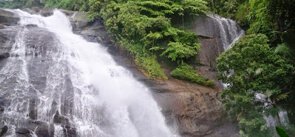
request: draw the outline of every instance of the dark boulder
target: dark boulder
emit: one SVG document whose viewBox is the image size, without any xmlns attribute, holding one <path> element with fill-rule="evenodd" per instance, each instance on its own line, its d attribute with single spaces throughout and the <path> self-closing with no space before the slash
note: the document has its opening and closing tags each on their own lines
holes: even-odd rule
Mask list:
<svg viewBox="0 0 295 137">
<path fill-rule="evenodd" d="M 2 67 L 5 66 L 7 60 L 10 55 L 10 50 L 11 50 L 14 43 L 17 32 L 19 28 L 20 27 L 16 27 L 12 26 L 14 27 L 7 27 L 3 29 L 0 29 L 0 71 Z"/>
<path fill-rule="evenodd" d="M 9 53 L 2 53 L 4 54 L 0 54 L 0 60 L 4 59 L 9 57 Z"/>
<path fill-rule="evenodd" d="M 39 122 L 38 125 L 35 130 L 35 134 L 39 137 L 53 137 L 52 130 L 51 132 L 52 128 L 50 128 L 50 125 L 44 122 Z"/>
<path fill-rule="evenodd" d="M 56 112 L 53 119 L 54 123 L 59 124 L 65 125 L 69 124 L 69 119 L 67 117 L 60 115 L 59 111 L 56 111 Z"/>
<path fill-rule="evenodd" d="M 0 106 L 0 114 L 4 112 L 4 110 L 5 110 L 3 106 Z"/>
<path fill-rule="evenodd" d="M 22 9 L 25 11 L 31 14 L 37 14 L 41 15 L 45 17 L 50 16 L 53 14 L 53 10 L 51 9 L 46 9 L 48 8 L 43 9 L 38 7 L 32 7 L 34 8 L 30 8 Z"/>
<path fill-rule="evenodd" d="M 57 111 L 55 115 L 54 116 L 53 120 L 55 124 L 60 124 L 62 126 L 64 134 L 67 137 L 76 137 L 77 135 L 76 129 L 70 122 L 70 121 L 67 117 L 63 116 Z"/>
<path fill-rule="evenodd" d="M 94 21 L 89 21 L 89 20 L 86 13 L 82 12 L 75 12 L 70 18 L 71 23 L 73 27 L 73 31 L 78 34 L 82 36 L 87 40 L 92 42 L 96 42 L 101 43 L 107 46 L 114 46 L 114 44 L 110 41 L 112 41 L 103 24 L 103 23 L 102 19 L 98 19 Z"/>
<path fill-rule="evenodd" d="M 16 132 L 16 136 L 19 137 L 32 137 L 32 131 L 26 128 L 17 128 L 15 132 Z"/>
<path fill-rule="evenodd" d="M 15 13 L 2 9 L 0 9 L 0 24 L 6 25 L 10 26 L 8 25 L 16 25 L 20 19 Z"/>
<path fill-rule="evenodd" d="M 5 25 L 1 24 L 0 25 L 0 29 L 4 29 L 5 27 Z"/>
<path fill-rule="evenodd" d="M 37 25 L 33 24 L 26 24 L 28 25 L 24 25 L 28 28 L 32 28 L 39 27 Z"/>
<path fill-rule="evenodd" d="M 2 126 L 4 127 L 0 128 L 0 137 L 1 137 L 6 134 L 7 130 L 8 132 L 8 127 L 6 126 Z"/>
</svg>

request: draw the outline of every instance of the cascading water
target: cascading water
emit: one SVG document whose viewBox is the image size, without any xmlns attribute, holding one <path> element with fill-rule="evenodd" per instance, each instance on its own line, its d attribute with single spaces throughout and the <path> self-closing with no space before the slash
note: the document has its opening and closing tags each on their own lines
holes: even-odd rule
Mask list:
<svg viewBox="0 0 295 137">
<path fill-rule="evenodd" d="M 244 36 L 245 31 L 240 28 L 236 22 L 230 19 L 224 18 L 218 15 L 210 15 L 210 17 L 214 19 L 217 24 L 219 31 L 219 36 L 221 40 L 223 47 L 224 51 L 225 51 L 231 48 L 235 42 L 236 42 L 243 36 Z M 269 127 L 273 133 L 274 136 L 277 137 L 277 133 L 275 129 L 276 126 L 288 126 L 289 124 L 288 112 L 285 110 L 281 109 L 277 114 L 277 116 L 268 115 L 264 115 L 264 119 L 266 123 L 267 127 Z M 257 102 L 263 103 L 265 107 L 272 107 L 272 103 L 270 99 L 265 95 L 260 93 L 256 93 L 254 97 Z M 234 74 L 234 72 L 232 69 L 228 75 L 229 76 L 230 76 Z M 223 87 L 226 88 L 230 85 L 225 83 L 223 83 Z"/>
<path fill-rule="evenodd" d="M 7 126 L 8 130 L 5 136 L 16 136 L 20 134 L 24 135 L 48 137 L 53 136 L 60 137 L 64 136 L 73 137 L 77 136 L 84 137 L 170 137 L 177 136 L 168 128 L 157 104 L 154 100 L 148 88 L 134 79 L 129 71 L 117 65 L 112 58 L 102 46 L 98 44 L 88 42 L 78 35 L 73 34 L 71 25 L 68 19 L 62 12 L 55 10 L 53 15 L 48 17 L 44 17 L 27 13 L 20 10 L 13 11 L 21 17 L 20 22 L 21 26 L 16 37 L 15 41 L 6 65 L 0 71 L 0 99 L 5 101 L 4 110 L 0 115 L 1 124 Z"/>
<path fill-rule="evenodd" d="M 225 18 L 221 17 L 218 15 L 210 15 L 210 17 L 214 19 L 217 23 L 219 31 L 219 36 L 221 40 L 221 42 L 223 46 L 224 51 L 225 51 L 233 46 L 232 45 L 244 35 L 244 31 L 240 28 L 236 22 L 230 19 Z"/>
</svg>

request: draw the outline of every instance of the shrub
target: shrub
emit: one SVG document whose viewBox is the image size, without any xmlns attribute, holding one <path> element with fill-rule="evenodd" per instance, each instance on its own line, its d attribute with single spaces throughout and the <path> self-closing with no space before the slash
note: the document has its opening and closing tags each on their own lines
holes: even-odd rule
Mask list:
<svg viewBox="0 0 295 137">
<path fill-rule="evenodd" d="M 171 76 L 178 79 L 185 80 L 202 85 L 212 87 L 214 87 L 214 82 L 203 77 L 196 73 L 196 72 L 192 66 L 185 64 L 183 64 L 179 66 L 171 72 Z"/>
<path fill-rule="evenodd" d="M 149 56 L 143 57 L 141 56 L 137 56 L 135 59 L 136 64 L 142 69 L 143 69 L 144 73 L 152 79 L 160 79 L 164 80 L 168 79 L 160 65 L 157 61 L 156 58 L 156 56 Z"/>
</svg>

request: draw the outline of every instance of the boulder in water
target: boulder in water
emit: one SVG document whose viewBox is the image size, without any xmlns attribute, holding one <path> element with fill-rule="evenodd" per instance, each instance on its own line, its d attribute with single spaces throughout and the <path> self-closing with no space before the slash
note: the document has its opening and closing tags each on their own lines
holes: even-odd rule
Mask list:
<svg viewBox="0 0 295 137">
<path fill-rule="evenodd" d="M 69 119 L 67 117 L 60 115 L 59 111 L 56 111 L 56 112 L 53 119 L 54 123 L 59 124 L 65 125 L 69 124 Z"/>
<path fill-rule="evenodd" d="M 2 126 L 4 127 L 0 128 L 0 137 L 2 137 L 5 133 L 6 135 L 7 130 L 8 132 L 8 127 L 6 126 Z"/>
<path fill-rule="evenodd" d="M 4 110 L 4 107 L 0 106 L 0 114 L 4 112 L 5 108 Z"/>
<path fill-rule="evenodd" d="M 4 59 L 9 57 L 9 53 L 2 53 L 4 54 L 0 54 L 0 60 Z"/>
<path fill-rule="evenodd" d="M 47 123 L 43 122 L 39 122 L 38 126 L 36 127 L 35 134 L 39 137 L 50 137 L 51 133 L 50 135 L 51 132 L 51 129 L 49 125 Z"/>
<path fill-rule="evenodd" d="M 0 25 L 0 29 L 6 28 L 5 27 L 5 25 L 1 24 Z"/>
<path fill-rule="evenodd" d="M 43 9 L 36 7 L 32 7 L 34 8 L 27 8 L 23 10 L 31 14 L 39 14 L 46 17 L 51 16 L 53 14 L 53 10 L 51 9 L 49 9 L 45 8 L 47 9 Z"/>
<path fill-rule="evenodd" d="M 32 131 L 26 128 L 17 128 L 15 132 L 16 132 L 16 136 L 19 137 L 32 137 Z"/>
<path fill-rule="evenodd" d="M 20 19 L 17 15 L 9 11 L 2 9 L 0 9 L 0 24 L 7 25 L 16 25 Z"/>
<path fill-rule="evenodd" d="M 39 27 L 37 25 L 33 24 L 29 24 L 24 26 L 28 27 L 26 28 L 30 28 Z"/>
</svg>

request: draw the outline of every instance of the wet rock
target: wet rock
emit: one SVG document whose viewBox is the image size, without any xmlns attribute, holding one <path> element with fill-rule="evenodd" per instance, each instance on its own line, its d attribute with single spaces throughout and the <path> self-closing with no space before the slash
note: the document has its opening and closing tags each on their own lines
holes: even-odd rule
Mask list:
<svg viewBox="0 0 295 137">
<path fill-rule="evenodd" d="M 9 57 L 9 53 L 2 53 L 4 54 L 0 54 L 0 60 L 4 59 Z"/>
<path fill-rule="evenodd" d="M 61 124 L 66 125 L 70 123 L 68 118 L 64 116 L 60 115 L 59 111 L 56 111 L 56 112 L 53 119 L 54 123 L 59 124 Z"/>
<path fill-rule="evenodd" d="M 155 83 L 150 87 L 155 87 L 152 89 L 159 89 L 167 92 L 154 92 L 154 97 L 158 103 L 161 107 L 164 114 L 168 121 L 173 122 L 168 125 L 176 124 L 181 135 L 185 137 L 202 137 L 213 134 L 219 130 L 222 129 L 225 124 L 231 125 L 227 127 L 233 131 L 223 136 L 229 137 L 233 134 L 238 133 L 238 131 L 235 127 L 237 126 L 224 118 L 225 114 L 222 105 L 219 99 L 219 89 L 213 89 L 177 80 L 170 79 L 164 83 L 161 82 L 160 84 Z"/>
<path fill-rule="evenodd" d="M 0 29 L 6 28 L 5 27 L 5 25 L 1 24 L 0 25 Z"/>
<path fill-rule="evenodd" d="M 2 126 L 4 127 L 0 128 L 0 137 L 1 137 L 6 134 L 7 130 L 8 132 L 8 127 L 6 126 Z"/>
<path fill-rule="evenodd" d="M 10 26 L 8 25 L 16 25 L 20 19 L 19 18 L 17 15 L 12 12 L 2 9 L 0 9 L 0 24 L 6 25 Z"/>
<path fill-rule="evenodd" d="M 36 120 L 37 118 L 38 111 L 36 99 L 30 99 L 29 104 L 29 118 L 33 120 Z"/>
<path fill-rule="evenodd" d="M 137 79 L 146 84 L 151 89 L 154 91 L 154 96 L 161 107 L 164 114 L 169 125 L 175 125 L 175 127 L 179 129 L 180 134 L 184 137 L 222 137 L 217 133 L 223 133 L 222 136 L 230 137 L 238 132 L 237 126 L 233 123 L 225 119 L 224 120 L 225 114 L 221 103 L 219 100 L 219 95 L 221 90 L 218 85 L 215 89 L 209 88 L 177 80 L 171 78 L 167 81 L 159 81 L 151 80 L 147 78 L 139 72 L 134 62 L 132 62 L 132 57 L 123 49 L 121 49 L 113 43 L 108 34 L 104 28 L 102 21 L 99 20 L 94 23 L 89 22 L 87 26 L 85 21 L 87 19 L 85 16 L 82 23 L 78 24 L 82 17 L 80 15 L 79 19 L 72 19 L 73 29 L 76 33 L 81 35 L 88 40 L 89 36 L 108 47 L 110 53 L 113 54 L 114 59 L 121 65 L 129 69 Z M 206 16 L 201 16 L 197 22 L 193 22 L 191 29 L 197 33 L 200 38 L 201 48 L 199 55 L 196 60 L 204 66 L 198 68 L 199 73 L 211 79 L 217 80 L 215 68 L 216 66 L 216 59 L 223 50 L 223 48 L 220 42 L 218 26 L 214 20 Z M 216 82 L 217 86 L 220 82 Z"/>
<path fill-rule="evenodd" d="M 10 50 L 11 50 L 15 40 L 15 37 L 17 33 L 19 27 L 10 26 L 8 27 L 3 28 L 5 29 L 0 29 L 0 71 L 5 65 L 7 60 L 10 55 Z"/>
<path fill-rule="evenodd" d="M 208 38 L 212 38 L 216 37 L 219 33 L 218 29 L 216 25 L 216 22 L 211 18 L 205 15 L 197 17 L 196 18 L 194 22 L 193 21 L 192 27 L 191 29 L 195 31 L 196 33 L 197 31 L 197 35 L 203 37 Z"/>
<path fill-rule="evenodd" d="M 63 127 L 64 136 L 67 137 L 77 137 L 77 133 L 75 128 L 73 126 L 69 125 L 65 125 L 61 127 Z"/>
<path fill-rule="evenodd" d="M 39 137 L 53 137 L 54 135 L 54 128 L 52 128 L 50 124 L 46 122 L 42 121 L 34 120 L 29 120 L 29 119 L 27 120 L 22 124 L 25 125 L 22 130 L 27 131 L 25 130 L 31 131 L 32 134 L 34 130 L 34 134 L 38 136 Z"/>
<path fill-rule="evenodd" d="M 115 45 L 110 43 L 112 43 L 110 38 L 103 24 L 103 21 L 100 19 L 98 19 L 94 21 L 89 21 L 89 20 L 86 13 L 82 12 L 75 12 L 70 18 L 72 26 L 73 26 L 73 31 L 78 34 L 82 36 L 87 40 L 93 42 L 98 42 L 103 44 L 107 46 L 113 45 Z"/>
<path fill-rule="evenodd" d="M 53 9 L 45 8 L 34 7 L 32 8 L 27 8 L 23 10 L 31 14 L 39 14 L 46 17 L 49 16 L 51 16 L 53 13 Z"/>
<path fill-rule="evenodd" d="M 216 60 L 219 55 L 224 51 L 222 43 L 220 34 L 220 30 L 218 24 L 214 18 L 207 16 L 203 15 L 205 16 L 200 16 L 195 18 L 195 19 L 190 26 L 186 26 L 198 35 L 201 44 L 201 48 L 196 59 L 198 63 L 203 64 L 201 65 L 209 67 L 209 69 L 201 70 L 206 72 L 204 73 L 212 73 L 212 70 L 216 68 Z M 213 71 L 214 74 L 216 72 L 214 71 Z"/>
<path fill-rule="evenodd" d="M 69 119 L 67 117 L 60 115 L 60 114 L 57 110 L 56 114 L 55 114 L 53 119 L 54 123 L 58 124 L 62 124 L 61 125 L 63 129 L 64 135 L 67 137 L 76 137 L 77 135 L 76 128 L 71 124 Z"/>
<path fill-rule="evenodd" d="M 44 122 L 40 122 L 36 128 L 35 130 L 35 134 L 39 137 L 53 137 L 52 131 L 50 130 L 52 130 L 48 124 Z"/>
<path fill-rule="evenodd" d="M 109 48 L 110 53 L 114 55 L 116 60 L 120 64 L 128 68 L 134 73 L 135 77 L 139 79 L 150 87 L 154 91 L 154 96 L 161 107 L 169 124 L 178 127 L 180 134 L 184 137 L 221 137 L 220 134 L 225 137 L 230 137 L 239 131 L 235 130 L 236 125 L 227 121 L 223 121 L 224 113 L 222 106 L 219 100 L 220 89 L 213 89 L 173 79 L 172 78 L 167 81 L 154 81 L 147 78 L 142 75 L 132 61 L 132 56 L 125 51 L 119 48 L 113 43 L 103 25 L 102 20 L 97 20 L 92 22 L 88 21 L 85 13 L 79 13 L 68 11 L 62 11 L 66 14 L 71 17 L 71 22 L 75 33 L 80 34 L 89 41 L 96 41 L 103 44 Z M 29 81 L 34 88 L 29 89 L 30 93 L 34 94 L 37 92 L 44 92 L 44 88 L 47 80 L 45 76 L 48 71 L 50 61 L 47 57 L 59 51 L 56 48 L 55 38 L 48 32 L 33 25 L 26 26 L 29 30 L 26 36 L 26 54 L 30 59 L 27 64 L 28 70 Z M 71 82 L 65 78 L 65 85 L 59 86 L 66 86 L 67 92 L 63 93 L 61 113 L 57 111 L 57 102 L 52 103 L 52 109 L 49 115 L 53 117 L 53 123 L 40 122 L 36 121 L 29 121 L 25 128 L 17 129 L 16 133 L 20 136 L 31 136 L 31 131 L 35 131 L 38 137 L 42 137 L 53 136 L 54 132 L 54 125 L 61 125 L 65 136 L 69 137 L 73 137 L 77 136 L 75 127 L 71 124 L 70 117 L 73 105 L 72 91 Z M 218 38 L 215 34 L 214 28 L 209 28 L 207 33 L 205 30 L 211 23 L 199 23 L 197 30 L 204 29 L 198 33 L 202 45 L 198 60 L 205 66 L 199 70 L 204 75 L 208 76 L 209 71 L 213 78 L 215 77 L 215 60 L 221 51 Z M 0 62 L 0 66 L 6 64 L 2 62 L 8 57 L 16 34 L 18 29 L 13 30 L 11 27 L 6 27 L 0 30 L 0 58 L 4 58 Z M 29 102 L 31 112 L 30 119 L 37 119 L 36 108 L 38 103 L 33 96 Z M 48 16 L 52 14 L 52 10 L 33 9 L 31 12 L 39 13 L 44 16 Z M 209 19 L 204 18 L 203 22 Z M 10 83 L 15 80 L 11 79 Z M 6 89 L 10 89 L 8 86 Z"/>
<path fill-rule="evenodd" d="M 51 9 L 43 9 L 39 11 L 39 14 L 46 17 L 51 16 L 53 14 L 53 10 Z"/>
<path fill-rule="evenodd" d="M 75 12 L 76 14 L 76 11 L 73 11 L 61 9 L 59 10 L 65 14 L 70 17 L 74 15 Z"/>
<path fill-rule="evenodd" d="M 5 108 L 4 110 L 4 107 L 0 106 L 0 114 L 4 112 Z"/>
<path fill-rule="evenodd" d="M 24 26 L 28 27 L 26 28 L 30 28 L 39 27 L 37 25 L 33 24 L 28 24 Z"/>
<path fill-rule="evenodd" d="M 19 137 L 32 137 L 32 131 L 26 128 L 17 128 L 15 132 L 16 132 L 16 136 Z"/>
<path fill-rule="evenodd" d="M 4 29 L 0 29 L 0 54 L 2 58 L 2 59 L 7 57 L 8 56 L 11 49 L 14 43 L 17 32 L 19 28 L 20 27 L 8 27 Z"/>
<path fill-rule="evenodd" d="M 83 12 L 75 12 L 71 18 L 71 20 L 74 24 L 76 29 L 79 29 L 87 27 L 87 26 L 89 22 L 87 17 L 87 13 Z"/>
</svg>

